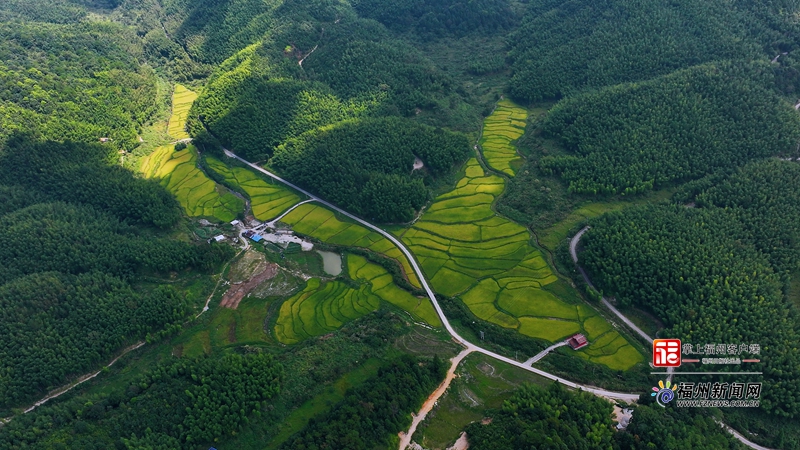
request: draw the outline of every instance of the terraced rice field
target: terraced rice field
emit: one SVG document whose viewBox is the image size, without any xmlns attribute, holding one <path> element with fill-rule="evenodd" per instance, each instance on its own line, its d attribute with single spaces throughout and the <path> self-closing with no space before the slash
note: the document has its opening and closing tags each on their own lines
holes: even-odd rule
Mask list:
<svg viewBox="0 0 800 450">
<path fill-rule="evenodd" d="M 352 279 L 370 284 L 372 292 L 383 300 L 409 312 L 413 317 L 430 325 L 438 327 L 442 324 L 432 305 L 427 297 L 416 297 L 394 284 L 392 277 L 383 267 L 370 262 L 362 256 L 349 254 L 347 258 L 348 273 Z"/>
<path fill-rule="evenodd" d="M 175 151 L 173 145 L 166 145 L 158 148 L 142 160 L 140 171 L 147 178 L 158 179 L 163 186 L 174 194 L 188 216 L 214 218 L 223 222 L 232 221 L 244 208 L 244 201 L 237 197 L 224 187 L 217 184 L 197 167 L 197 150 L 191 145 L 180 151 Z"/>
<path fill-rule="evenodd" d="M 409 312 L 416 318 L 435 326 L 442 326 L 428 300 L 415 297 L 395 285 L 390 274 L 382 267 L 369 262 L 363 257 L 355 255 L 347 255 L 348 271 L 351 278 L 361 283 L 357 290 L 339 281 L 323 282 L 313 277 L 303 290 L 290 298 L 282 304 L 274 329 L 275 337 L 284 344 L 294 344 L 310 337 L 326 334 L 340 327 L 345 323 L 377 310 L 382 300 L 390 303 Z"/>
<path fill-rule="evenodd" d="M 345 323 L 360 317 L 370 312 L 377 310 L 380 301 L 378 297 L 370 292 L 368 285 L 362 285 L 359 290 L 352 289 L 342 282 L 336 281 L 321 282 L 319 278 L 311 278 L 303 290 L 285 301 L 281 307 L 279 315 L 274 328 L 276 339 L 285 344 L 294 344 L 310 337 L 326 334 L 340 327 Z"/>
<path fill-rule="evenodd" d="M 440 195 L 418 221 L 402 234 L 402 238 L 417 257 L 434 290 L 444 295 L 460 298 L 478 318 L 519 332 L 531 337 L 554 342 L 578 332 L 584 332 L 591 336 L 597 335 L 598 320 L 607 326 L 607 322 L 585 305 L 565 301 L 557 295 L 573 289 L 552 273 L 540 250 L 530 245 L 531 235 L 524 227 L 495 214 L 491 205 L 504 188 L 504 180 L 498 176 L 486 174 L 475 157 L 467 162 L 464 176 L 453 191 Z M 641 354 L 615 331 L 608 329 L 603 333 L 618 339 L 611 345 L 605 342 L 593 343 L 582 352 L 584 357 L 616 369 L 627 369 L 642 360 Z M 592 334 L 585 328 L 592 327 Z"/>
<path fill-rule="evenodd" d="M 480 144 L 484 158 L 489 166 L 510 176 L 514 176 L 517 167 L 521 164 L 522 160 L 516 151 L 515 147 L 512 142 L 523 136 L 527 118 L 527 111 L 509 100 L 504 99 L 499 101 L 493 113 L 485 119 L 482 136 Z"/>
<path fill-rule="evenodd" d="M 248 169 L 240 167 L 229 167 L 220 161 L 212 157 L 206 157 L 206 162 L 209 168 L 221 176 L 229 186 L 239 186 L 250 198 L 252 211 L 255 218 L 264 221 L 273 219 L 301 200 L 297 194 L 277 182 L 267 181 Z"/>
<path fill-rule="evenodd" d="M 326 208 L 315 204 L 309 203 L 300 206 L 284 217 L 281 221 L 291 225 L 293 230 L 299 233 L 316 238 L 323 242 L 336 245 L 362 247 L 396 260 L 400 263 L 409 282 L 416 287 L 421 287 L 420 283 L 404 254 L 391 242 L 379 234 L 352 222 L 345 222 L 338 219 L 333 212 Z"/>
<path fill-rule="evenodd" d="M 186 139 L 190 137 L 185 129 L 186 122 L 189 111 L 198 94 L 188 89 L 182 85 L 176 84 L 172 99 L 172 112 L 168 126 L 168 134 L 177 140 Z"/>
</svg>

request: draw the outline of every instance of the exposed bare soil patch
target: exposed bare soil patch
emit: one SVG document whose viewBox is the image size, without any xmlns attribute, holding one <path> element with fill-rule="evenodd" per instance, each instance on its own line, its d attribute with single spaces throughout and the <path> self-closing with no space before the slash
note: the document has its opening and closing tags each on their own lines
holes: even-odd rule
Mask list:
<svg viewBox="0 0 800 450">
<path fill-rule="evenodd" d="M 278 272 L 278 268 L 277 264 L 269 263 L 265 262 L 256 266 L 262 270 L 253 274 L 248 280 L 237 283 L 232 283 L 230 287 L 225 293 L 221 301 L 220 306 L 229 308 L 236 309 L 243 298 L 252 291 L 264 282 L 273 278 Z"/>
</svg>

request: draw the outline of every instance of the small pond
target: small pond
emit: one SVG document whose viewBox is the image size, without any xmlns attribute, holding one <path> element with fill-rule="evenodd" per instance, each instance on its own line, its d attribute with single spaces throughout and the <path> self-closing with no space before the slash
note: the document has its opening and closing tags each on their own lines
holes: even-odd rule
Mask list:
<svg viewBox="0 0 800 450">
<path fill-rule="evenodd" d="M 316 250 L 321 256 L 323 260 L 323 268 L 326 273 L 333 276 L 338 276 L 342 271 L 342 258 L 340 254 L 332 252 L 326 251 Z"/>
</svg>

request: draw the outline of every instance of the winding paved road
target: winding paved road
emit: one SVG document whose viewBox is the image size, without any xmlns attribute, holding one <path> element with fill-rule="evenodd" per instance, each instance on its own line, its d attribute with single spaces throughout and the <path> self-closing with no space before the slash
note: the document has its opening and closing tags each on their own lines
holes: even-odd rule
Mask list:
<svg viewBox="0 0 800 450">
<path fill-rule="evenodd" d="M 423 273 L 410 251 L 402 242 L 393 235 L 379 227 L 351 214 L 344 210 L 287 181 L 259 166 L 241 158 L 225 148 L 225 154 L 274 179 L 306 195 L 310 198 L 327 207 L 382 235 L 393 243 L 405 254 L 414 270 L 445 328 L 452 338 L 467 349 L 483 354 L 495 359 L 531 372 L 574 389 L 580 389 L 605 398 L 633 402 L 639 399 L 639 393 L 624 393 L 611 391 L 570 381 L 533 367 L 527 366 L 522 362 L 516 361 L 473 344 L 459 335 L 449 322 L 440 306 Z"/>
<path fill-rule="evenodd" d="M 582 267 L 578 265 L 577 246 L 582 236 L 591 227 L 587 226 L 582 229 L 571 239 L 569 248 L 572 259 L 584 280 L 591 288 L 596 289 L 590 280 L 587 274 Z M 606 297 L 602 297 L 602 303 L 630 328 L 646 341 L 652 344 L 653 338 L 648 335 L 632 322 L 610 303 Z"/>
<path fill-rule="evenodd" d="M 424 288 L 446 330 L 454 340 L 470 351 L 481 353 L 495 359 L 531 372 L 574 389 L 581 389 L 592 394 L 609 399 L 631 402 L 638 400 L 639 394 L 624 393 L 611 391 L 570 381 L 549 373 L 490 351 L 471 343 L 459 335 L 451 325 L 440 306 L 423 273 L 410 251 L 402 242 L 393 235 L 379 227 L 353 215 L 268 171 L 261 167 L 241 158 L 225 148 L 225 154 L 229 157 L 236 159 L 254 169 L 306 195 L 312 199 L 380 234 L 392 242 L 405 254 Z M 752 442 L 722 422 L 717 423 L 748 447 L 758 450 L 770 450 Z M 652 342 L 651 338 L 637 327 L 608 302 L 608 307 L 626 323 L 648 340 Z M 577 263 L 577 256 L 576 249 L 579 239 L 588 228 L 586 227 L 574 237 L 569 249 L 574 259 Z M 584 271 L 578 266 L 585 280 L 591 285 Z"/>
<path fill-rule="evenodd" d="M 569 248 L 572 259 L 584 280 L 589 286 L 594 287 L 583 268 L 578 263 L 577 250 L 577 246 L 581 238 L 590 227 L 586 226 L 571 239 Z M 647 341 L 652 343 L 653 339 L 645 333 L 619 311 L 603 296 L 602 303 L 607 307 L 628 326 Z M 746 439 L 743 435 L 721 421 L 714 419 L 720 426 L 745 445 L 756 450 L 771 450 Z M 667 370 L 668 374 L 668 380 L 672 380 L 674 368 L 670 366 Z"/>
</svg>

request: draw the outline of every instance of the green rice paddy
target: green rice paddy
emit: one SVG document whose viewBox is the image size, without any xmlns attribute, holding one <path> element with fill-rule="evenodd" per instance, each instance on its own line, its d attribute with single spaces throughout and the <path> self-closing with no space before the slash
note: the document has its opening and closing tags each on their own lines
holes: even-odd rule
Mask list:
<svg viewBox="0 0 800 450">
<path fill-rule="evenodd" d="M 522 160 L 516 151 L 515 147 L 512 142 L 523 136 L 527 118 L 527 111 L 509 100 L 504 99 L 499 101 L 493 113 L 485 119 L 482 136 L 480 144 L 484 158 L 489 166 L 510 176 L 514 176 L 517 167 L 521 164 Z"/>
<path fill-rule="evenodd" d="M 555 342 L 578 332 L 584 332 L 590 340 L 590 345 L 578 353 L 583 357 L 619 370 L 625 370 L 643 360 L 641 354 L 592 310 L 579 302 L 571 287 L 552 272 L 540 250 L 530 244 L 531 236 L 526 228 L 496 214 L 491 205 L 504 188 L 504 180 L 498 176 L 486 174 L 475 157 L 467 162 L 464 176 L 452 191 L 440 195 L 418 221 L 402 234 L 402 238 L 417 257 L 434 290 L 444 295 L 460 298 L 477 318 L 520 332 L 529 337 Z"/>
<path fill-rule="evenodd" d="M 266 221 L 277 217 L 286 210 L 300 201 L 299 196 L 279 183 L 265 180 L 252 171 L 241 167 L 229 167 L 217 159 L 209 156 L 205 158 L 208 167 L 222 177 L 228 185 L 240 187 L 250 199 L 252 212 L 255 218 Z"/>
<path fill-rule="evenodd" d="M 169 121 L 168 128 L 168 134 L 177 140 L 186 139 L 190 137 L 185 129 L 186 121 L 191 107 L 198 94 L 188 89 L 182 85 L 176 84 L 172 99 L 172 114 Z"/>
<path fill-rule="evenodd" d="M 213 218 L 225 222 L 233 220 L 244 208 L 244 202 L 229 191 L 208 178 L 204 172 L 197 167 L 197 150 L 190 144 L 185 150 L 175 151 L 173 144 L 157 148 L 149 155 L 142 160 L 140 171 L 145 177 L 158 179 L 165 188 L 174 194 L 188 216 Z"/>
<path fill-rule="evenodd" d="M 294 344 L 310 337 L 322 335 L 333 331 L 348 322 L 378 309 L 381 301 L 385 301 L 407 311 L 416 318 L 435 326 L 442 326 L 428 299 L 416 297 L 394 285 L 391 275 L 382 267 L 369 262 L 363 257 L 355 255 L 347 255 L 348 272 L 352 279 L 360 283 L 359 289 L 355 289 L 340 281 L 330 281 L 324 282 L 316 278 L 310 279 L 304 289 L 287 300 L 282 304 L 274 329 L 276 339 L 285 344 Z"/>
<path fill-rule="evenodd" d="M 371 231 L 358 224 L 339 220 L 331 210 L 319 205 L 308 203 L 300 206 L 284 217 L 281 221 L 291 225 L 293 230 L 299 233 L 316 238 L 323 242 L 335 245 L 360 247 L 368 249 L 396 260 L 400 263 L 409 282 L 419 288 L 421 285 L 404 254 L 390 241 L 376 232 Z"/>
</svg>

